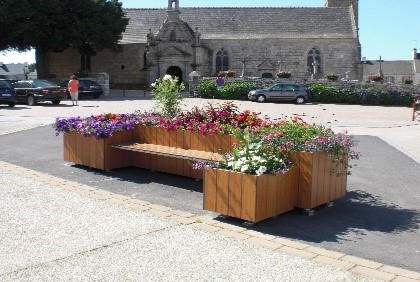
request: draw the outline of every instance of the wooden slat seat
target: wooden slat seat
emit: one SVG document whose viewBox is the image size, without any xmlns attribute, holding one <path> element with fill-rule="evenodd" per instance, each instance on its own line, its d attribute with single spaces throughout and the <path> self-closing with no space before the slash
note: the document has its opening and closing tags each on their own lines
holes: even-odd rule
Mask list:
<svg viewBox="0 0 420 282">
<path fill-rule="evenodd" d="M 130 144 L 112 144 L 111 147 L 118 149 L 139 152 L 159 155 L 164 156 L 174 157 L 191 160 L 205 160 L 222 161 L 223 159 L 223 155 L 217 153 L 204 151 L 184 149 L 173 147 L 153 144 L 141 143 L 132 143 Z"/>
</svg>

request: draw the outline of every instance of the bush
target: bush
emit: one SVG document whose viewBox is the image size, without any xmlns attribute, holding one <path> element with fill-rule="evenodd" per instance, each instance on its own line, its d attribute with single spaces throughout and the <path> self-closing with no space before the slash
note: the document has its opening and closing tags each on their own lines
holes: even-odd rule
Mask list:
<svg viewBox="0 0 420 282">
<path fill-rule="evenodd" d="M 342 88 L 319 84 L 310 84 L 308 88 L 311 94 L 311 99 L 313 102 L 328 103 L 341 103 L 367 105 L 395 105 L 410 106 L 412 102 L 412 98 L 413 94 L 399 91 L 386 91 L 380 90 L 374 87 L 364 88 Z"/>
<path fill-rule="evenodd" d="M 203 81 L 198 84 L 196 90 L 197 95 L 203 98 L 213 98 L 216 93 L 218 92 L 217 87 L 214 81 L 210 80 L 206 81 Z"/>
<path fill-rule="evenodd" d="M 179 82 L 177 77 L 173 77 L 169 75 L 165 75 L 162 79 L 158 79 L 153 83 L 151 84 L 152 88 L 151 94 L 153 99 L 156 103 L 157 110 L 165 116 L 172 116 L 181 111 L 181 103 L 183 96 L 179 93 L 185 88 L 184 84 Z"/>
<path fill-rule="evenodd" d="M 198 95 L 203 98 L 227 99 L 228 100 L 242 100 L 247 99 L 247 93 L 255 87 L 255 83 L 247 82 L 227 82 L 219 91 L 217 88 L 214 81 L 204 81 L 199 83 L 196 90 Z"/>
</svg>

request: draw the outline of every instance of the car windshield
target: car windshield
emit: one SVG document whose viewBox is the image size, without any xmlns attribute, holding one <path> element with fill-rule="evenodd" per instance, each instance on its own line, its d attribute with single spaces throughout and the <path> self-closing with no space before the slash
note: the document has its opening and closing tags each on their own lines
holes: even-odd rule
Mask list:
<svg viewBox="0 0 420 282">
<path fill-rule="evenodd" d="M 57 86 L 57 85 L 53 83 L 48 81 L 38 80 L 34 80 L 33 83 L 34 86 L 37 87 L 53 87 Z"/>
<path fill-rule="evenodd" d="M 97 84 L 93 81 L 89 80 L 80 80 L 83 81 L 84 86 L 94 86 Z"/>
</svg>

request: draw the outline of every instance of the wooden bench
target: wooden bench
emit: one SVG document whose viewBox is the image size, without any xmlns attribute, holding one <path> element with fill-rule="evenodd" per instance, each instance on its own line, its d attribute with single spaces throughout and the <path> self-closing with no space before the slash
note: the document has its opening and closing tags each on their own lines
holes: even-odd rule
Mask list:
<svg viewBox="0 0 420 282">
<path fill-rule="evenodd" d="M 128 140 L 122 140 L 119 142 L 113 142 L 108 145 L 116 156 L 123 155 L 125 159 L 129 158 L 129 162 L 131 166 L 178 175 L 199 179 L 203 179 L 203 171 L 193 169 L 193 164 L 197 161 L 219 161 L 223 160 L 223 153 L 232 150 L 232 144 L 235 140 L 233 136 L 229 135 L 220 136 L 216 135 L 207 135 L 181 130 L 167 130 L 163 128 L 147 126 L 137 126 L 133 132 L 132 137 Z"/>
<path fill-rule="evenodd" d="M 174 157 L 184 159 L 195 161 L 201 160 L 208 161 L 223 161 L 223 156 L 218 153 L 204 151 L 194 150 L 187 150 L 179 148 L 167 146 L 152 144 L 142 143 L 144 144 L 136 143 L 131 144 L 112 144 L 111 147 L 118 149 L 131 151 L 145 153 L 154 154 L 162 156 Z"/>
</svg>

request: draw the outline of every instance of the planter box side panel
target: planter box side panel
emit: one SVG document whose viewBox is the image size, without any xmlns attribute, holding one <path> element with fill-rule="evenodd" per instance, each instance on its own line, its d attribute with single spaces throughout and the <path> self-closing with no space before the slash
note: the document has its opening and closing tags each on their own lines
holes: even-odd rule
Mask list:
<svg viewBox="0 0 420 282">
<path fill-rule="evenodd" d="M 164 128 L 159 127 L 155 127 L 156 133 L 156 143 L 154 144 L 165 146 L 169 146 L 170 144 L 170 135 L 168 130 Z"/>
<path fill-rule="evenodd" d="M 211 169 L 204 171 L 203 192 L 203 209 L 215 212 L 217 212 L 216 207 L 216 200 L 217 174 L 217 170 Z"/>
<path fill-rule="evenodd" d="M 230 172 L 228 171 L 221 170 L 217 170 L 216 194 L 216 208 L 217 212 L 224 215 L 228 215 L 229 213 L 229 191 L 230 189 L 229 184 Z"/>
<path fill-rule="evenodd" d="M 268 190 L 272 190 L 268 188 L 268 179 L 272 177 L 269 175 L 262 175 L 257 177 L 256 178 L 256 187 L 255 210 L 255 217 L 254 222 L 257 222 L 265 219 L 269 217 L 275 216 L 276 211 L 272 212 L 274 213 L 269 213 L 268 201 L 270 197 L 269 192 L 274 192 Z M 277 182 L 276 180 L 276 184 L 278 184 Z M 277 188 L 279 187 L 274 186 Z"/>
<path fill-rule="evenodd" d="M 242 207 L 241 218 L 248 221 L 256 222 L 256 206 L 257 200 L 256 202 L 257 192 L 257 177 L 253 175 L 243 174 L 242 177 Z"/>
<path fill-rule="evenodd" d="M 70 162 L 77 163 L 76 152 L 76 139 L 78 134 L 73 132 L 71 133 L 64 133 L 63 138 L 63 155 L 64 161 Z"/>
<path fill-rule="evenodd" d="M 315 175 L 313 168 L 314 164 L 314 161 L 312 153 L 302 152 L 297 153 L 297 164 L 299 167 L 299 181 L 298 196 L 298 200 L 297 207 L 304 208 L 308 208 L 312 207 L 312 202 L 316 191 L 313 186 Z"/>
<path fill-rule="evenodd" d="M 132 152 L 130 151 L 121 150 L 110 147 L 110 145 L 117 143 L 129 143 L 133 142 L 133 130 L 126 130 L 124 131 L 115 132 L 112 137 L 104 139 L 104 168 L 102 169 L 109 170 L 116 168 L 127 167 L 132 165 Z"/>
<path fill-rule="evenodd" d="M 232 172 L 230 175 L 229 180 L 229 193 L 228 197 L 229 205 L 228 203 L 229 208 L 228 215 L 237 218 L 241 218 L 242 195 L 242 174 L 240 173 L 236 173 Z"/>
<path fill-rule="evenodd" d="M 334 163 L 332 157 L 326 152 L 317 152 L 313 153 L 303 152 L 296 153 L 298 159 L 297 163 L 299 167 L 299 183 L 297 207 L 310 209 L 330 202 L 344 196 L 346 192 L 347 177 L 346 172 L 347 172 L 345 164 L 338 164 Z"/>
</svg>

